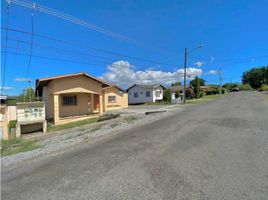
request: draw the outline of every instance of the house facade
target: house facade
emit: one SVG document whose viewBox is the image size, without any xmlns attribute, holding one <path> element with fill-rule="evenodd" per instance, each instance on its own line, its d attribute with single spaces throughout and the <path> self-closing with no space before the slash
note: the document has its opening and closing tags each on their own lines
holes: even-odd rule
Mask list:
<svg viewBox="0 0 268 200">
<path fill-rule="evenodd" d="M 128 105 L 127 100 L 127 94 L 123 91 L 122 91 L 117 87 L 109 84 L 102 80 L 82 72 L 81 73 L 71 74 L 64 75 L 45 78 L 40 79 L 36 80 L 36 93 L 37 97 L 41 97 L 45 103 L 46 113 L 46 118 L 50 121 L 52 121 L 55 125 L 62 124 L 89 118 L 95 117 L 103 114 L 103 111 L 106 111 L 110 109 L 120 108 L 124 108 Z"/>
<path fill-rule="evenodd" d="M 159 84 L 149 85 L 144 85 L 134 84 L 134 85 L 127 89 L 128 95 L 128 103 L 131 104 L 137 104 L 141 103 L 154 102 L 158 100 L 163 100 L 163 95 L 165 87 Z"/>
</svg>

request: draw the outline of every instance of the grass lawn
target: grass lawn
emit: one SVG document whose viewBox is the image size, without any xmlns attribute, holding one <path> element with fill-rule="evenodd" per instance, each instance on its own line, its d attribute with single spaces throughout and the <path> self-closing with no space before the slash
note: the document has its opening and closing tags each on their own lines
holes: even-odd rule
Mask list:
<svg viewBox="0 0 268 200">
<path fill-rule="evenodd" d="M 104 115 L 101 115 L 103 116 L 88 119 L 75 122 L 67 123 L 69 124 L 57 125 L 48 125 L 48 132 L 51 132 L 65 129 L 72 128 L 88 124 L 90 124 L 102 121 L 108 120 L 119 117 L 121 115 L 117 114 L 108 114 Z"/>
<path fill-rule="evenodd" d="M 203 97 L 198 99 L 194 99 L 186 100 L 186 104 L 197 104 L 203 102 L 208 101 L 222 97 L 226 95 L 227 94 L 221 94 L 223 95 L 216 94 L 218 95 L 206 95 Z"/>
<path fill-rule="evenodd" d="M 154 102 L 147 102 L 146 105 L 169 105 L 172 103 L 165 101 L 158 101 Z"/>
<path fill-rule="evenodd" d="M 35 141 L 32 141 L 24 140 L 20 138 L 16 138 L 16 139 L 5 140 L 1 140 L 1 155 L 4 156 L 5 156 L 17 153 L 22 152 L 30 151 L 34 149 L 42 147 L 40 146 L 42 145 L 38 145 Z"/>
</svg>

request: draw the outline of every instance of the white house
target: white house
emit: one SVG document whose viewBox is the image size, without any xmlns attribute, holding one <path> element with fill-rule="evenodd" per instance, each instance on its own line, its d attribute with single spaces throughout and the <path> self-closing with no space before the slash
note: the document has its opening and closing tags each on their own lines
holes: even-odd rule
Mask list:
<svg viewBox="0 0 268 200">
<path fill-rule="evenodd" d="M 154 102 L 158 100 L 162 100 L 163 98 L 163 92 L 166 88 L 160 84 L 149 85 L 145 85 L 135 84 L 134 85 L 130 87 L 127 89 L 128 95 L 128 100 L 129 104 L 134 104 L 150 102 Z"/>
</svg>

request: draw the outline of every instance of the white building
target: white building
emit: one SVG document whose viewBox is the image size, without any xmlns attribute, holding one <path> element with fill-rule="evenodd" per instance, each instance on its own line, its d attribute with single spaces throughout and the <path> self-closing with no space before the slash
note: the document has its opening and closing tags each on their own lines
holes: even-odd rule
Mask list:
<svg viewBox="0 0 268 200">
<path fill-rule="evenodd" d="M 145 85 L 135 84 L 134 85 L 127 89 L 128 95 L 128 100 L 129 104 L 134 104 L 150 102 L 154 102 L 158 100 L 163 100 L 163 92 L 166 88 L 160 84 L 149 85 Z"/>
</svg>

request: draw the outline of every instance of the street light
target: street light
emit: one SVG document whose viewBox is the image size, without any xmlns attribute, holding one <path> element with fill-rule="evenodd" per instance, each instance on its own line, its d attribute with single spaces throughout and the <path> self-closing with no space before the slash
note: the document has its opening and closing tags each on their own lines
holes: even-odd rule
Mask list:
<svg viewBox="0 0 268 200">
<path fill-rule="evenodd" d="M 185 105 L 186 101 L 186 75 L 187 61 L 187 57 L 190 52 L 192 52 L 197 49 L 202 48 L 205 46 L 201 44 L 202 45 L 199 45 L 195 48 L 189 51 L 188 52 L 187 48 L 185 48 L 184 63 L 184 98 L 183 102 Z"/>
</svg>

